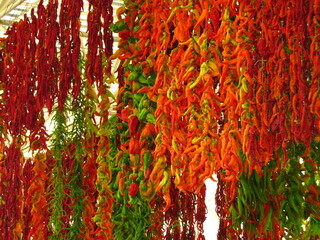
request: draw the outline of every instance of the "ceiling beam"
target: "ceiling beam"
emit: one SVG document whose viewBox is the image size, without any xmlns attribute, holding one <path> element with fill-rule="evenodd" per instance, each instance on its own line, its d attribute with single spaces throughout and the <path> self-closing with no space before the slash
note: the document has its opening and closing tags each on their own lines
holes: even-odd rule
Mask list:
<svg viewBox="0 0 320 240">
<path fill-rule="evenodd" d="M 10 0 L 6 1 L 5 0 L 4 5 L 2 0 L 1 4 L 0 13 L 0 18 L 1 18 L 14 9 L 19 5 L 23 3 L 26 0 L 15 1 L 13 0 L 9 1 Z"/>
<path fill-rule="evenodd" d="M 0 19 L 0 23 L 1 25 L 10 26 L 12 25 L 12 21 Z"/>
</svg>

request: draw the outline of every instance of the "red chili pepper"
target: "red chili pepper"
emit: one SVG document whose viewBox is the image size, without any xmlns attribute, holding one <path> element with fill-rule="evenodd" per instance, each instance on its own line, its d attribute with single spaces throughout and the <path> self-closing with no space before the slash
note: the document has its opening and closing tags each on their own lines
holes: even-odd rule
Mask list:
<svg viewBox="0 0 320 240">
<path fill-rule="evenodd" d="M 131 135 L 135 135 L 137 132 L 137 128 L 139 124 L 139 122 L 138 117 L 134 115 L 135 116 L 131 116 L 128 120 L 128 123 L 129 131 Z"/>
<path fill-rule="evenodd" d="M 139 187 L 137 183 L 131 183 L 129 186 L 129 193 L 128 191 L 129 196 L 133 196 L 137 195 L 137 194 L 139 191 Z"/>
</svg>

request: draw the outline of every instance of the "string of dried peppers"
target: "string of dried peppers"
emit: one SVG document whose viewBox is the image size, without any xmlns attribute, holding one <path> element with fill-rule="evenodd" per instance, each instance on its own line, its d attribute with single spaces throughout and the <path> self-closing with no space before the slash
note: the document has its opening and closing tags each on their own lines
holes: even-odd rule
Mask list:
<svg viewBox="0 0 320 240">
<path fill-rule="evenodd" d="M 216 210 L 220 220 L 218 239 L 318 239 L 320 234 L 320 199 L 319 150 L 320 113 L 319 106 L 320 2 L 316 0 L 271 1 L 267 0 L 144 0 L 126 1 L 116 12 L 118 20 L 113 22 L 112 0 L 89 1 L 87 53 L 81 53 L 80 28 L 80 16 L 84 1 L 50 0 L 46 7 L 41 0 L 38 8 L 8 29 L 6 38 L 1 40 L 0 53 L 0 235 L 2 239 L 205 239 L 203 226 L 206 216 L 206 180 L 217 178 Z M 110 85 L 115 82 L 111 64 L 113 60 L 121 62 L 115 74 L 118 85 L 117 97 L 110 92 Z M 45 119 L 49 114 L 53 115 L 54 130 L 48 131 Z M 112 32 L 119 35 L 118 49 L 114 54 Z M 26 148 L 32 156 L 29 160 L 23 156 Z M 110 110 L 117 112 L 110 117 Z"/>
</svg>

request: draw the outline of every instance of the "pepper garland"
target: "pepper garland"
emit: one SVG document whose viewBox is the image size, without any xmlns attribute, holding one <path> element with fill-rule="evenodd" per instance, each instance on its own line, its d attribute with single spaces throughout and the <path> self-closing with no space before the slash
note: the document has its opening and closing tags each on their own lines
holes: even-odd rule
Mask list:
<svg viewBox="0 0 320 240">
<path fill-rule="evenodd" d="M 319 2 L 296 0 L 271 2 L 267 0 L 245 1 L 215 0 L 146 0 L 126 1 L 117 11 L 118 21 L 113 23 L 111 1 L 91 1 L 88 17 L 88 50 L 85 62 L 80 55 L 80 16 L 82 1 L 51 0 L 46 7 L 40 2 L 36 12 L 32 10 L 30 19 L 26 17 L 9 28 L 6 38 L 1 42 L 0 66 L 0 122 L 1 126 L 0 145 L 0 226 L 2 237 L 30 239 L 204 239 L 203 227 L 206 211 L 204 182 L 216 173 L 218 182 L 216 197 L 217 212 L 220 219 L 218 239 L 316 239 L 320 236 L 319 137 Z M 114 79 L 111 73 L 111 62 L 114 58 L 121 62 L 116 74 L 119 86 L 117 97 L 113 97 L 108 88 Z M 50 135 L 45 126 L 45 111 L 54 114 L 55 129 Z M 119 34 L 120 39 L 117 51 L 112 55 L 112 31 Z M 33 157 L 25 160 L 22 152 L 27 145 Z M 112 102 L 115 101 L 116 116 L 108 117 Z"/>
<path fill-rule="evenodd" d="M 112 53 L 113 39 L 112 33 L 109 29 L 112 19 L 112 1 L 108 0 L 104 1 L 89 1 L 88 26 L 88 47 L 87 60 L 85 68 L 85 73 L 87 80 L 85 83 L 86 89 L 85 120 L 86 126 L 85 147 L 88 154 L 84 164 L 85 176 L 84 182 L 88 183 L 86 188 L 85 209 L 83 216 L 85 219 L 85 224 L 88 228 L 85 235 L 86 239 L 90 239 L 94 236 L 98 239 L 113 239 L 111 218 L 113 197 L 110 186 L 108 185 L 111 180 L 111 174 L 110 170 L 107 166 L 107 154 L 109 150 L 109 131 L 106 127 L 109 114 L 108 113 L 110 106 L 110 98 L 114 98 L 110 92 L 109 87 L 112 82 L 111 67 L 111 63 L 108 59 Z"/>
<path fill-rule="evenodd" d="M 105 239 L 104 231 L 111 232 L 111 224 L 104 226 L 106 217 L 102 218 L 103 224 L 98 227 L 92 219 L 97 214 L 94 209 L 97 202 L 102 206 L 102 202 L 94 185 L 96 180 L 87 174 L 96 168 L 95 158 L 92 158 L 94 169 L 88 162 L 88 158 L 96 156 L 88 154 L 88 132 L 93 123 L 92 119 L 96 117 L 96 102 L 92 105 L 88 105 L 88 88 L 84 68 L 85 64 L 80 55 L 80 16 L 82 1 L 72 2 L 66 1 L 60 2 L 51 0 L 46 7 L 40 2 L 36 12 L 31 10 L 31 21 L 26 17 L 8 30 L 6 38 L 1 46 L 1 144 L 1 153 L 5 160 L 1 162 L 1 169 L 3 173 L 1 179 L 1 195 L 7 193 L 8 199 L 4 199 L 1 203 L 1 232 L 9 239 L 18 238 L 29 239 L 33 238 L 40 239 L 78 239 L 84 236 L 88 239 L 95 237 Z M 104 6 L 109 9 L 103 11 L 104 21 L 103 26 L 98 26 L 98 31 L 104 27 L 104 33 L 99 35 L 106 45 L 106 51 L 100 49 L 100 57 L 96 58 L 97 53 L 90 54 L 101 62 L 100 70 L 95 66 L 92 72 L 96 75 L 105 72 L 97 82 L 102 83 L 106 77 L 111 78 L 110 63 L 103 63 L 111 53 L 113 39 L 108 27 L 112 18 L 112 11 L 111 2 L 105 1 Z M 44 114 L 54 114 L 55 125 L 53 133 L 49 134 L 44 125 Z M 33 158 L 25 161 L 20 156 L 25 149 L 25 144 L 29 144 Z M 105 100 L 100 103 L 99 107 L 106 106 L 99 112 L 104 120 L 109 117 L 105 113 L 109 107 Z M 90 220 L 92 228 L 87 224 L 88 214 L 88 209 L 87 199 L 92 205 Z M 19 197 L 20 201 L 15 201 L 11 194 L 13 190 L 18 192 L 13 195 Z M 14 180 L 10 189 L 6 183 L 9 178 Z M 10 214 L 6 209 L 10 209 L 13 200 L 16 203 Z M 89 178 L 94 183 L 90 189 L 90 182 L 83 183 Z M 10 115 L 14 108 L 21 109 L 14 114 Z M 108 91 L 102 92 L 100 87 L 99 98 Z M 86 112 L 95 113 L 89 118 Z M 107 205 L 110 210 L 112 199 Z M 77 15 L 72 14 L 73 10 L 77 10 Z M 109 216 L 104 207 L 104 215 Z M 59 39 L 60 49 L 56 48 Z M 60 5 L 59 20 L 57 12 Z M 16 168 L 15 172 L 6 170 Z M 96 152 L 94 143 L 92 151 Z M 100 156 L 105 152 L 101 149 Z M 21 118 L 25 113 L 27 118 Z M 88 194 L 94 198 L 88 199 Z M 93 136 L 94 141 L 99 138 Z M 50 149 L 46 146 L 48 142 Z M 15 155 L 10 154 L 15 151 Z"/>
<path fill-rule="evenodd" d="M 270 1 L 169 1 L 138 1 L 128 3 L 118 11 L 119 22 L 114 25 L 114 29 L 122 39 L 114 56 L 122 60 L 124 65 L 130 60 L 141 74 L 136 74 L 136 69 L 129 69 L 128 78 L 135 83 L 143 80 L 151 70 L 157 73 L 154 86 L 143 88 L 142 93 L 146 92 L 149 99 L 157 103 L 154 113 L 156 134 L 153 167 L 151 176 L 156 192 L 166 187 L 171 177 L 180 191 L 199 193 L 204 180 L 211 177 L 214 172 L 218 173 L 217 211 L 221 219 L 219 239 L 244 238 L 268 239 L 274 237 L 279 240 L 281 236 L 306 238 L 309 234 L 318 235 L 318 220 L 314 219 L 317 207 L 307 210 L 297 207 L 311 200 L 308 185 L 312 183 L 311 191 L 318 191 L 318 170 L 310 155 L 314 150 L 312 142 L 317 135 L 308 103 L 308 95 L 315 101 L 317 93 L 309 86 L 312 78 L 319 78 L 310 73 L 309 49 L 314 54 L 317 36 L 313 27 L 317 19 L 315 4 L 299 1 L 270 3 Z M 172 196 L 166 191 L 167 214 L 170 205 L 174 205 Z M 131 113 L 139 117 L 149 113 L 146 109 Z M 135 102 L 135 89 L 130 89 Z M 303 34 L 297 37 L 297 30 Z M 306 225 L 306 232 L 301 228 Z M 191 208 L 189 214 L 193 215 Z"/>
<path fill-rule="evenodd" d="M 134 136 L 130 138 L 129 147 L 129 152 L 134 155 L 131 159 L 135 163 L 131 163 L 131 168 L 138 172 L 137 176 L 140 176 L 137 163 L 139 159 L 138 152 L 140 148 L 140 163 L 145 165 L 144 176 L 144 180 L 139 182 L 140 188 L 140 193 L 147 196 L 150 202 L 150 206 L 158 209 L 162 208 L 165 212 L 164 216 L 154 214 L 155 220 L 160 221 L 154 223 L 152 236 L 160 239 L 163 234 L 167 239 L 180 237 L 182 238 L 187 237 L 191 238 L 196 236 L 194 228 L 195 221 L 189 211 L 195 211 L 196 215 L 195 201 L 203 208 L 204 204 L 204 198 L 200 198 L 201 200 L 196 201 L 194 196 L 189 197 L 187 193 L 180 192 L 175 186 L 170 184 L 171 180 L 171 174 L 166 167 L 167 166 L 165 156 L 160 156 L 158 163 L 157 149 L 151 154 L 153 149 L 145 149 L 143 146 L 151 140 L 152 148 L 156 147 L 155 142 L 160 141 L 161 133 L 157 134 L 156 124 L 157 116 L 154 116 L 157 104 L 155 98 L 145 93 L 150 93 L 156 83 L 157 71 L 149 67 L 151 57 L 147 61 L 142 57 L 138 61 L 145 60 L 140 64 L 135 63 L 143 50 L 140 46 L 140 41 L 148 48 L 148 44 L 153 45 L 150 41 L 150 37 L 139 30 L 144 29 L 144 20 L 147 25 L 154 20 L 149 11 L 137 11 L 137 6 L 142 3 L 141 9 L 148 6 L 147 2 L 127 3 L 128 11 L 124 8 L 118 9 L 118 16 L 121 20 L 112 26 L 113 30 L 122 38 L 119 43 L 119 49 L 113 56 L 123 60 L 125 78 L 124 85 L 120 89 L 118 94 L 122 97 L 122 101 L 119 105 L 120 111 L 120 118 L 128 123 L 129 127 L 129 134 Z M 204 212 L 198 211 L 197 218 L 200 233 L 202 230 L 202 223 L 205 219 Z M 143 145 L 139 148 L 139 129 L 142 129 L 143 138 L 140 141 Z M 154 29 L 155 33 L 159 29 L 157 25 Z M 157 2 L 151 3 L 154 9 Z M 121 14 L 127 14 L 123 20 Z M 160 199 L 162 198 L 166 201 L 166 205 Z M 128 108 L 123 108 L 128 105 L 133 107 Z M 134 186 L 138 183 L 133 183 L 129 186 Z M 146 135 L 149 140 L 144 140 Z M 147 56 L 147 50 L 143 53 Z M 166 151 L 162 149 L 162 154 Z M 187 207 L 188 211 L 183 210 Z M 155 136 L 149 136 L 151 133 Z M 200 193 L 204 194 L 204 190 Z"/>
</svg>

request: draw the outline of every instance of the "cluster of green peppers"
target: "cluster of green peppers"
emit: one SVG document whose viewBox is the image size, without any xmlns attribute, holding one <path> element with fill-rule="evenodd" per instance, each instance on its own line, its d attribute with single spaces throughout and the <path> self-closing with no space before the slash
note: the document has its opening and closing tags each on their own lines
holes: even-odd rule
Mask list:
<svg viewBox="0 0 320 240">
<path fill-rule="evenodd" d="M 66 197 L 66 177 L 65 170 L 63 165 L 64 153 L 66 149 L 66 140 L 67 136 L 66 131 L 66 119 L 64 115 L 59 108 L 54 109 L 55 113 L 53 120 L 55 121 L 55 127 L 53 133 L 51 137 L 51 150 L 55 163 L 52 169 L 52 173 L 50 177 L 51 186 L 50 193 L 50 216 L 49 223 L 50 229 L 52 233 L 49 237 L 50 240 L 57 239 L 63 239 L 66 235 L 65 231 L 66 227 L 63 218 L 67 215 L 64 208 L 64 204 Z"/>
<path fill-rule="evenodd" d="M 305 236 L 313 236 L 318 237 L 320 233 L 320 210 L 318 206 L 309 202 L 310 196 L 315 202 L 319 202 L 320 187 L 316 185 L 319 180 L 319 171 L 310 163 L 310 159 L 319 160 L 320 142 L 314 142 L 312 146 L 310 158 L 302 157 L 304 152 L 303 145 L 292 143 L 288 149 L 288 161 L 284 171 L 281 171 L 275 160 L 270 161 L 263 169 L 263 175 L 261 176 L 253 170 L 252 175 L 243 174 L 239 177 L 238 192 L 236 199 L 229 209 L 232 220 L 233 228 L 248 234 L 249 238 L 254 236 L 258 239 L 264 239 L 279 235 L 279 231 L 285 231 L 280 235 L 284 235 L 288 240 L 299 236 L 299 239 L 309 239 Z M 309 189 L 315 188 L 313 196 Z M 245 155 L 239 153 L 243 160 Z M 256 226 L 264 226 L 259 228 Z M 281 156 L 281 149 L 279 153 Z"/>
<path fill-rule="evenodd" d="M 128 146 L 132 138 L 139 138 L 144 125 L 148 122 L 155 123 L 155 118 L 152 113 L 155 108 L 155 103 L 150 101 L 146 93 L 140 91 L 143 87 L 152 86 L 155 80 L 156 74 L 151 74 L 147 76 L 138 65 L 134 65 L 128 58 L 123 64 L 124 78 L 123 84 L 120 88 L 117 102 L 123 104 L 123 107 L 118 109 L 118 116 L 113 116 L 109 118 L 108 123 L 110 127 L 110 135 L 109 168 L 112 174 L 112 178 L 109 184 L 113 193 L 114 201 L 112 218 L 114 239 L 149 239 L 152 237 L 147 230 L 151 225 L 150 216 L 152 212 L 147 199 L 141 192 L 142 186 L 145 180 L 145 171 L 147 167 L 152 161 L 152 155 L 148 152 L 143 154 L 142 159 L 140 159 L 140 154 L 132 152 Z M 127 49 L 130 44 L 134 44 L 138 39 L 134 35 L 140 28 L 137 20 L 133 25 L 129 23 L 128 19 L 135 14 L 134 8 L 135 2 L 127 2 L 126 7 L 130 6 L 131 11 L 125 10 L 126 18 L 120 20 L 116 23 L 111 25 L 110 28 L 114 33 L 118 33 L 121 39 L 119 48 Z M 129 116 L 123 117 L 122 115 L 127 109 Z"/>
<path fill-rule="evenodd" d="M 155 124 L 156 119 L 153 113 L 156 107 L 156 103 L 148 98 L 147 93 L 143 92 L 139 92 L 139 89 L 146 87 L 151 87 L 154 85 L 156 77 L 156 73 L 152 72 L 147 76 L 139 67 L 138 65 L 134 66 L 130 64 L 125 69 L 131 73 L 128 75 L 128 79 L 132 84 L 132 93 L 132 97 L 133 105 L 137 110 L 137 116 L 140 122 L 146 121 L 150 123 Z"/>
<path fill-rule="evenodd" d="M 122 121 L 116 116 L 112 116 L 109 120 L 110 128 L 111 126 L 110 138 L 109 167 L 112 173 L 112 178 L 109 185 L 113 193 L 114 200 L 112 217 L 113 227 L 114 239 L 149 239 L 144 230 L 150 227 L 149 217 L 151 212 L 147 202 L 142 198 L 139 192 L 130 193 L 130 186 L 134 181 L 138 182 L 144 179 L 143 172 L 135 173 L 131 166 L 132 163 L 129 154 L 121 151 L 117 146 L 118 145 L 117 138 L 120 137 L 120 143 L 125 144 L 128 140 L 128 128 L 127 123 Z M 123 182 L 119 181 L 119 176 L 125 180 Z"/>
<path fill-rule="evenodd" d="M 70 198 L 73 202 L 71 207 L 72 211 L 72 223 L 69 232 L 68 239 L 73 240 L 79 239 L 79 237 L 83 234 L 85 227 L 82 219 L 82 215 L 84 210 L 84 204 L 83 173 L 82 164 L 85 153 L 85 150 L 83 144 L 83 135 L 85 131 L 84 114 L 84 93 L 82 88 L 77 98 L 73 103 L 73 112 L 72 110 L 73 119 L 72 128 L 70 133 L 71 139 L 71 143 L 74 143 L 74 150 L 71 154 L 71 158 L 74 159 L 74 163 L 73 167 L 70 172 L 70 178 L 69 182 L 70 192 Z"/>
<path fill-rule="evenodd" d="M 48 239 L 78 239 L 83 234 L 85 227 L 82 219 L 82 215 L 84 210 L 84 203 L 83 198 L 84 196 L 82 166 L 85 151 L 83 143 L 83 139 L 86 127 L 85 128 L 84 105 L 85 105 L 84 98 L 85 98 L 83 88 L 77 98 L 72 101 L 69 98 L 65 103 L 63 112 L 58 108 L 54 109 L 55 113 L 53 119 L 55 126 L 50 139 L 52 156 L 55 162 L 50 179 L 51 184 L 48 189 L 50 198 L 50 225 L 52 234 Z M 67 121 L 72 115 L 72 121 L 67 127 Z M 66 226 L 65 219 L 70 219 L 69 224 Z"/>
</svg>

